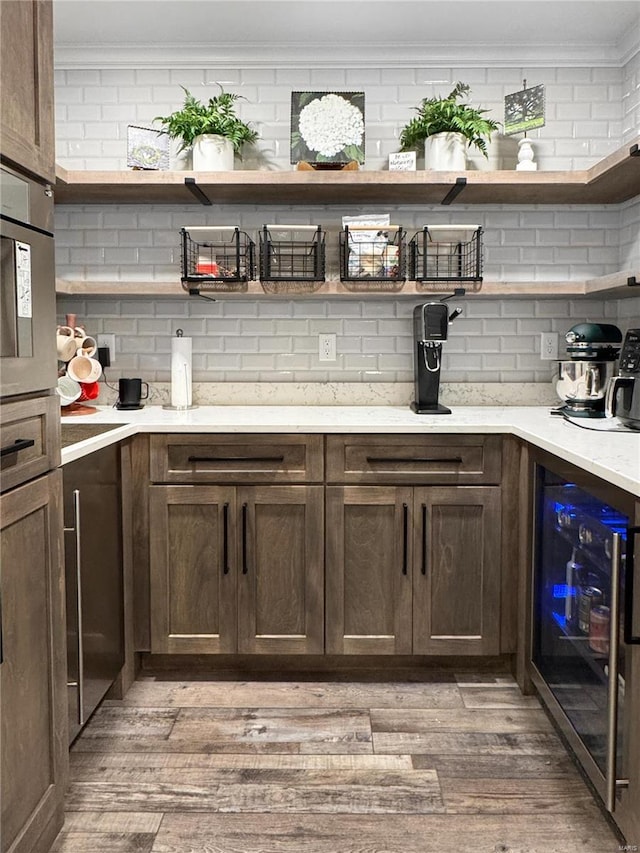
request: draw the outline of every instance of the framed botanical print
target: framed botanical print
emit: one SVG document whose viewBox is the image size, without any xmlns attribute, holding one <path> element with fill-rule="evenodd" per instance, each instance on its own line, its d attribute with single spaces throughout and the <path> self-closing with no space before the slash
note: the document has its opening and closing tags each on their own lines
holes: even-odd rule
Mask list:
<svg viewBox="0 0 640 853">
<path fill-rule="evenodd" d="M 332 164 L 345 164 L 353 161 L 364 164 L 365 136 L 365 92 L 292 92 L 291 107 L 291 164 L 304 161 L 313 165 Z"/>
</svg>

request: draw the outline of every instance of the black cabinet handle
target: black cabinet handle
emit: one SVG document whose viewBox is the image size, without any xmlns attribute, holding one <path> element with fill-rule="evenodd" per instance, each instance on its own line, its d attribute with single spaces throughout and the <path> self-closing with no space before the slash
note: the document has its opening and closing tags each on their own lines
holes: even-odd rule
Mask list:
<svg viewBox="0 0 640 853">
<path fill-rule="evenodd" d="M 366 461 L 371 464 L 394 463 L 410 464 L 413 463 L 422 463 L 426 464 L 433 463 L 443 463 L 460 464 L 464 461 L 461 456 L 449 457 L 375 457 L 367 456 Z"/>
<path fill-rule="evenodd" d="M 278 456 L 267 456 L 263 457 L 245 456 L 232 457 L 228 456 L 221 457 L 213 456 L 188 456 L 188 462 L 210 462 L 214 463 L 227 462 L 231 462 L 236 463 L 240 462 L 279 463 L 284 462 L 284 455 Z"/>
<path fill-rule="evenodd" d="M 242 574 L 248 574 L 247 555 L 247 511 L 248 507 L 247 503 L 243 503 L 242 508 Z"/>
<path fill-rule="evenodd" d="M 224 502 L 223 509 L 223 574 L 225 575 L 229 573 L 228 555 L 228 522 L 229 504 Z"/>
<path fill-rule="evenodd" d="M 422 554 L 421 572 L 424 577 L 427 572 L 427 552 L 428 544 L 427 521 L 427 506 L 423 502 L 422 507 L 422 529 L 423 533 Z"/>
<path fill-rule="evenodd" d="M 0 449 L 0 457 L 19 452 L 35 445 L 35 440 L 31 439 L 18 439 L 11 445 L 9 445 Z"/>
<path fill-rule="evenodd" d="M 627 531 L 626 556 L 625 581 L 625 599 L 624 622 L 624 640 L 627 645 L 640 645 L 640 636 L 633 636 L 633 615 L 634 593 L 634 550 L 635 536 L 640 533 L 640 527 L 629 527 Z"/>
<path fill-rule="evenodd" d="M 403 502 L 403 566 L 402 571 L 403 575 L 407 575 L 408 567 L 408 505 Z"/>
</svg>

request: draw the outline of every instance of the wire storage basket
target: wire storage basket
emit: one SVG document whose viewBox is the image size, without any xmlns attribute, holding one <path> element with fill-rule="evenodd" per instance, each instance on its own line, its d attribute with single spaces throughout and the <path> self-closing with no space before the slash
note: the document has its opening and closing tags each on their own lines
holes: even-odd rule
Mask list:
<svg viewBox="0 0 640 853">
<path fill-rule="evenodd" d="M 247 289 L 247 282 L 255 277 L 255 243 L 246 233 L 235 226 L 197 226 L 181 228 L 182 250 L 182 283 L 186 290 L 195 285 L 201 290 L 222 291 L 241 291 Z"/>
<path fill-rule="evenodd" d="M 325 279 L 325 236 L 320 226 L 308 225 L 264 225 L 259 235 L 259 276 L 263 289 L 269 293 L 309 293 L 319 289 Z"/>
<path fill-rule="evenodd" d="M 425 227 L 414 235 L 409 244 L 410 264 L 410 278 L 418 283 L 439 282 L 447 283 L 482 282 L 482 228 L 477 225 L 436 225 Z"/>
<path fill-rule="evenodd" d="M 340 279 L 346 289 L 354 291 L 399 291 L 404 285 L 406 274 L 406 252 L 405 241 L 406 233 L 401 226 L 394 225 L 379 229 L 368 226 L 350 226 L 346 225 L 339 234 Z"/>
</svg>

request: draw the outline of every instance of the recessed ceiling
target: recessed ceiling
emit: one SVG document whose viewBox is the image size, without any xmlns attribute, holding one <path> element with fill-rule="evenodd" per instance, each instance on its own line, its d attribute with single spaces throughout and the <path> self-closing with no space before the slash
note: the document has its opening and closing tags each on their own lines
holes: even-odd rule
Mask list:
<svg viewBox="0 0 640 853">
<path fill-rule="evenodd" d="M 472 49 L 476 58 L 481 49 L 488 56 L 508 54 L 510 61 L 520 54 L 526 62 L 539 51 L 544 59 L 554 49 L 562 65 L 563 51 L 568 59 L 577 54 L 592 55 L 595 64 L 613 64 L 625 61 L 637 50 L 640 27 L 640 3 L 636 0 L 115 0 L 113 0 L 54 0 L 54 29 L 57 59 L 98 47 L 122 50 L 136 47 L 155 50 L 189 47 L 200 56 L 206 47 L 214 61 L 255 60 L 256 52 L 276 60 L 296 55 L 311 60 L 327 51 L 332 54 L 349 45 L 360 55 L 367 49 L 409 49 L 413 56 L 422 48 L 426 66 L 431 55 L 441 62 L 444 48 Z"/>
</svg>

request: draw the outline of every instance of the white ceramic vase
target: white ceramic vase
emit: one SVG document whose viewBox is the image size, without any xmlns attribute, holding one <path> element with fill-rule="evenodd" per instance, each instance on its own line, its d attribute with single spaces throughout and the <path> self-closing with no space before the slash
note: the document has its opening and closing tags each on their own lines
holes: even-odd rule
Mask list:
<svg viewBox="0 0 640 853">
<path fill-rule="evenodd" d="M 447 132 L 428 136 L 425 140 L 425 169 L 441 171 L 461 171 L 466 170 L 466 139 L 461 133 Z"/>
<path fill-rule="evenodd" d="M 228 138 L 212 134 L 204 134 L 195 138 L 192 151 L 193 165 L 193 171 L 230 171 L 234 169 L 234 151 L 233 144 Z"/>
</svg>

